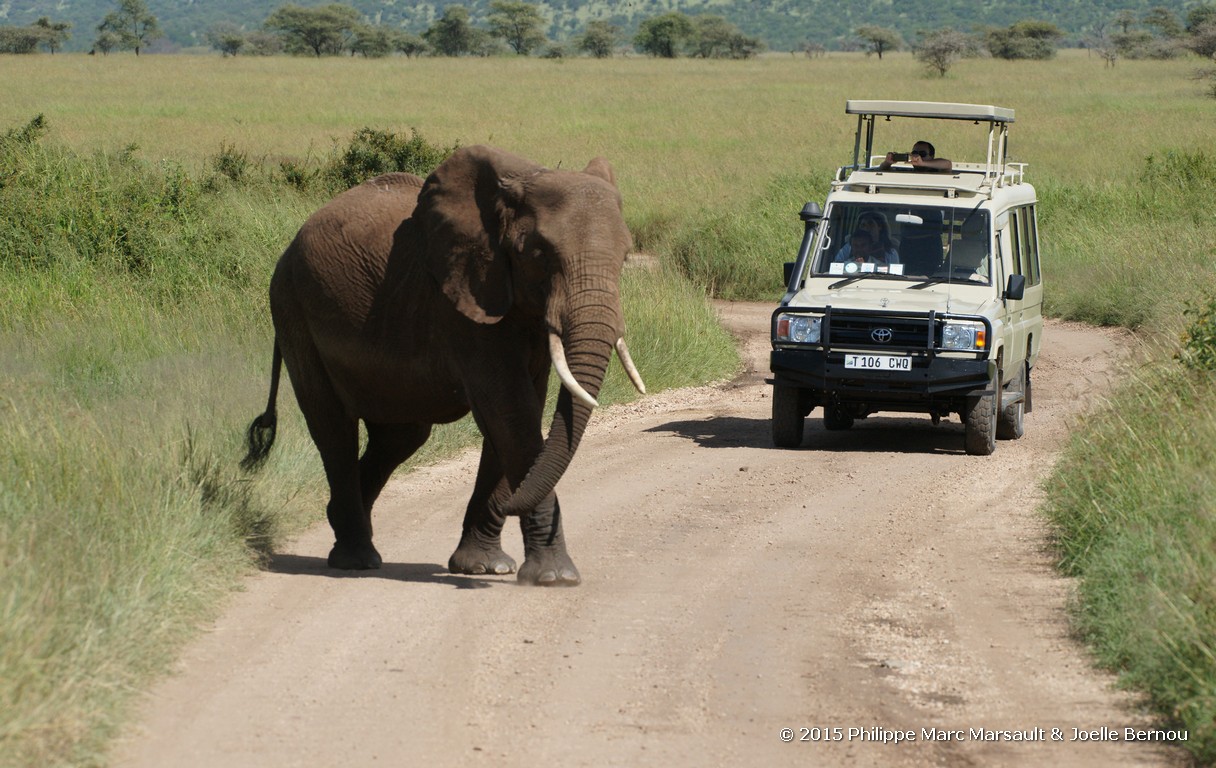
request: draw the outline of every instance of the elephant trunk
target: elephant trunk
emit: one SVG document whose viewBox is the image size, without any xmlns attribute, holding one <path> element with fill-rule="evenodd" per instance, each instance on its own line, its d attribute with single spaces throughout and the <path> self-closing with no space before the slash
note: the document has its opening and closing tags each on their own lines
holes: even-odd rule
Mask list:
<svg viewBox="0 0 1216 768">
<path fill-rule="evenodd" d="M 563 384 L 559 391 L 553 419 L 543 447 L 524 480 L 506 503 L 503 510 L 506 515 L 523 515 L 534 509 L 551 494 L 570 463 L 586 428 L 619 334 L 620 319 L 619 300 L 616 291 L 612 289 L 610 300 L 600 303 L 589 302 L 569 313 L 570 321 L 563 334 L 550 333 L 550 349 L 553 363 Z M 600 290 L 574 292 L 583 296 Z"/>
</svg>

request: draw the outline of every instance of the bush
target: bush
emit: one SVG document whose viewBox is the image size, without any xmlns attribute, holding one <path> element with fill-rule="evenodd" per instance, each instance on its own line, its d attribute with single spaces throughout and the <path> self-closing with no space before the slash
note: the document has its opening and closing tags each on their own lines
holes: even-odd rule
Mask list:
<svg viewBox="0 0 1216 768">
<path fill-rule="evenodd" d="M 233 182 L 239 183 L 245 180 L 251 169 L 251 164 L 246 153 L 239 151 L 233 146 L 222 144 L 220 150 L 216 157 L 212 159 L 211 164 L 212 170 L 217 174 L 228 179 Z"/>
<path fill-rule="evenodd" d="M 364 127 L 356 132 L 349 145 L 332 160 L 323 172 L 329 191 L 334 192 L 348 189 L 372 177 L 389 172 L 406 172 L 425 177 L 438 165 L 457 149 L 458 145 L 445 148 L 428 143 L 416 129 L 411 129 L 411 136 L 406 138 L 391 132 Z"/>
<path fill-rule="evenodd" d="M 1182 335 L 1182 347 L 1175 357 L 1184 365 L 1193 370 L 1208 372 L 1216 372 L 1216 298 L 1208 298 L 1205 304 L 1198 306 L 1189 305 L 1184 314 L 1195 319 Z"/>
</svg>

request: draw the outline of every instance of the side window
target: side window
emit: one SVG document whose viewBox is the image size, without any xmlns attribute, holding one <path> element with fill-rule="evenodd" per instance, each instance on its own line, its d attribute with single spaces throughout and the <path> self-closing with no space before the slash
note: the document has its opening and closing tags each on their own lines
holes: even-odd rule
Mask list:
<svg viewBox="0 0 1216 768">
<path fill-rule="evenodd" d="M 1039 251 L 1038 247 L 1036 210 L 1034 206 L 1029 206 L 1024 210 L 1026 231 L 1024 240 L 1025 246 L 1025 254 L 1024 261 L 1027 270 L 1026 274 L 1028 285 L 1037 285 L 1041 282 Z"/>
<path fill-rule="evenodd" d="M 1024 238 L 1024 220 L 1023 211 L 1019 209 L 1010 212 L 1010 225 L 1009 230 L 1011 237 L 1011 262 L 1012 269 L 1011 274 L 1025 274 L 1022 265 L 1022 253 Z"/>
</svg>

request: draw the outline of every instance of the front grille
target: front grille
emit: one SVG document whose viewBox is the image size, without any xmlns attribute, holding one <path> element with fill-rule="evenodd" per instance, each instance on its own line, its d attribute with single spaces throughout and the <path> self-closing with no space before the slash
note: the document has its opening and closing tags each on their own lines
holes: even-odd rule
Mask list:
<svg viewBox="0 0 1216 768">
<path fill-rule="evenodd" d="M 928 319 L 855 317 L 842 316 L 832 313 L 829 343 L 833 346 L 861 347 L 878 349 L 889 348 L 925 348 L 930 340 Z M 891 331 L 890 341 L 882 342 L 875 341 L 873 335 L 877 331 Z"/>
</svg>

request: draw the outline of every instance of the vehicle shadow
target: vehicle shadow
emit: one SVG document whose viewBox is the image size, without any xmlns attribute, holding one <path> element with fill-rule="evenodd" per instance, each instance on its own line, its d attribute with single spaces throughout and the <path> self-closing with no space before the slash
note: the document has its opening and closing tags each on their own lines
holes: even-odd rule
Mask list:
<svg viewBox="0 0 1216 768">
<path fill-rule="evenodd" d="M 797 450 L 865 453 L 964 454 L 962 425 L 954 421 L 933 426 L 927 418 L 919 418 L 871 416 L 857 422 L 850 430 L 828 431 L 823 426 L 822 419 L 814 416 L 807 418 L 802 445 Z M 706 419 L 674 421 L 652 427 L 647 432 L 673 434 L 690 440 L 703 448 L 724 448 L 745 447 L 781 450 L 772 445 L 770 420 L 735 417 L 711 417 Z"/>
<path fill-rule="evenodd" d="M 457 589 L 481 589 L 505 583 L 515 584 L 514 574 L 500 578 L 489 578 L 452 574 L 445 565 L 429 563 L 384 563 L 379 569 L 358 571 L 342 570 L 329 567 L 325 558 L 321 557 L 282 553 L 271 554 L 263 566 L 263 570 L 283 575 L 312 576 L 336 579 L 359 579 L 372 578 L 422 584 L 435 584 L 453 587 Z"/>
</svg>

